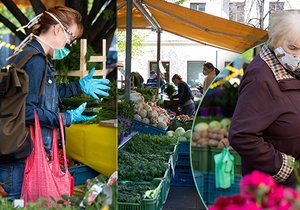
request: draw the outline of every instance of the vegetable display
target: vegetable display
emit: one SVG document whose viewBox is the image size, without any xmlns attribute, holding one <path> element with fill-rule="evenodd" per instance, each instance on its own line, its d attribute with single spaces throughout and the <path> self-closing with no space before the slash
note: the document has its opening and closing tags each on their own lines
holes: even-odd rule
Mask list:
<svg viewBox="0 0 300 210">
<path fill-rule="evenodd" d="M 171 130 L 166 133 L 168 135 L 166 136 L 174 137 L 179 141 L 189 141 L 192 135 L 192 130 L 188 129 L 190 130 L 184 131 L 186 130 L 182 127 L 179 127 L 174 130 L 176 131 L 173 131 Z"/>
<path fill-rule="evenodd" d="M 212 121 L 208 123 L 204 122 L 197 123 L 194 127 L 194 131 L 192 134 L 192 146 L 208 147 L 206 146 L 213 147 L 222 148 L 229 147 L 228 135 L 228 131 L 230 124 L 231 120 L 228 118 L 224 118 L 220 121 L 216 120 L 212 120 Z"/>
<path fill-rule="evenodd" d="M 171 119 L 166 110 L 158 106 L 154 103 L 150 102 L 151 103 L 145 103 L 143 97 L 141 97 L 142 99 L 136 102 L 134 106 L 134 113 L 135 111 L 134 119 L 163 129 L 167 129 L 170 123 Z M 134 96 L 138 98 L 140 97 L 136 96 Z"/>
<path fill-rule="evenodd" d="M 119 151 L 118 170 L 119 179 L 118 192 L 118 201 L 125 203 L 141 203 L 143 199 L 151 199 L 155 194 L 157 185 L 153 186 L 153 182 L 159 180 L 156 178 L 163 178 L 169 166 L 170 155 L 173 154 L 175 147 L 178 142 L 177 138 L 173 136 L 154 135 L 144 134 L 137 134 Z"/>
<path fill-rule="evenodd" d="M 142 134 L 138 134 L 131 139 L 119 153 L 119 180 L 142 181 L 150 181 L 155 178 L 159 178 L 163 177 L 166 170 L 168 166 L 168 162 L 171 152 L 173 152 L 175 144 L 177 143 L 177 139 L 173 137 L 165 136 L 161 136 Z"/>
<path fill-rule="evenodd" d="M 136 203 L 141 203 L 144 195 L 146 191 L 153 189 L 155 187 L 154 185 L 151 189 L 151 185 L 150 183 L 146 183 L 142 184 L 130 182 L 129 183 L 123 182 L 119 182 L 118 185 L 118 200 L 119 202 Z"/>
</svg>

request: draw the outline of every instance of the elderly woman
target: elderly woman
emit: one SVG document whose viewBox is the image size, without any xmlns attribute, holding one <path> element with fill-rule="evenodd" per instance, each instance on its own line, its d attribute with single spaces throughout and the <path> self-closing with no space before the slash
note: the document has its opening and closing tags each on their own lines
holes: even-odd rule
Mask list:
<svg viewBox="0 0 300 210">
<path fill-rule="evenodd" d="M 276 182 L 288 186 L 294 187 L 296 183 L 294 171 L 294 163 L 299 160 L 300 152 L 300 131 L 299 127 L 300 123 L 300 70 L 299 66 L 300 62 L 300 32 L 298 20 L 300 19 L 300 11 L 290 10 L 277 13 L 272 17 L 269 27 L 269 40 L 262 48 L 260 52 L 248 66 L 241 81 L 239 92 L 239 96 L 229 132 L 229 140 L 231 145 L 240 155 L 242 159 L 242 173 L 244 175 L 256 170 L 272 175 Z"/>
</svg>

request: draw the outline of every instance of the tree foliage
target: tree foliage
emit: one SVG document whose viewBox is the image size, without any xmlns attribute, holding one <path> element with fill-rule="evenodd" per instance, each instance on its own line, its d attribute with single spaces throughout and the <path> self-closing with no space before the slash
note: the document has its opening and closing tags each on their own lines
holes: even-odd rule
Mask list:
<svg viewBox="0 0 300 210">
<path fill-rule="evenodd" d="M 145 33 L 141 30 L 133 30 L 132 33 L 132 55 L 142 55 L 143 53 L 143 51 L 141 51 L 141 47 L 143 44 L 143 42 L 148 35 L 148 33 Z M 124 31 L 118 31 L 116 34 L 118 41 L 118 53 L 121 55 L 125 55 L 126 47 L 126 32 Z"/>
<path fill-rule="evenodd" d="M 70 7 L 79 11 L 83 18 L 84 32 L 82 38 L 86 38 L 89 45 L 97 52 L 102 52 L 102 39 L 107 39 L 107 46 L 110 46 L 113 38 L 116 27 L 116 0 L 107 0 L 103 1 L 95 0 L 66 0 L 65 2 L 66 6 Z M 1 0 L 1 1 L 5 7 L 1 9 L 0 18 L 0 22 L 20 39 L 23 40 L 31 31 L 25 28 L 25 34 L 21 31 L 16 32 L 16 29 L 22 25 L 26 25 L 31 17 L 26 13 L 31 10 L 26 10 L 18 8 L 16 4 L 11 0 Z M 41 13 L 46 10 L 45 5 L 39 0 L 29 0 L 32 6 L 31 11 L 36 15 Z M 0 24 L 0 29 L 3 30 Z M 13 16 L 15 18 L 10 18 Z"/>
</svg>

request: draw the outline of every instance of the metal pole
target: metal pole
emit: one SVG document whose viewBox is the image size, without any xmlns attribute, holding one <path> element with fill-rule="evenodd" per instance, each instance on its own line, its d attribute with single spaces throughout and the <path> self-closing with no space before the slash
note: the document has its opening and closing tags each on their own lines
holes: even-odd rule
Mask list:
<svg viewBox="0 0 300 210">
<path fill-rule="evenodd" d="M 126 20 L 126 54 L 125 63 L 126 61 L 125 68 L 125 100 L 127 103 L 130 99 L 131 80 L 130 76 L 131 70 L 131 57 L 132 39 L 132 4 L 133 6 L 132 0 L 127 0 Z"/>
<path fill-rule="evenodd" d="M 157 95 L 159 94 L 160 84 L 160 79 L 161 75 L 159 67 L 160 56 L 161 52 L 160 53 L 161 49 L 161 32 L 159 29 L 157 32 L 157 88 L 158 86 L 157 91 Z"/>
</svg>

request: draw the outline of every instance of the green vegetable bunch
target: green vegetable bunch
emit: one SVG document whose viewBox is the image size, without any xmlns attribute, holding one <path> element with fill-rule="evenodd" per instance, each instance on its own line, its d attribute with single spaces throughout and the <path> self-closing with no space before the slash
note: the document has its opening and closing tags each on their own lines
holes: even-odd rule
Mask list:
<svg viewBox="0 0 300 210">
<path fill-rule="evenodd" d="M 164 91 L 171 100 L 172 98 L 172 97 L 175 91 L 175 87 L 171 84 L 169 82 L 166 86 L 165 90 Z"/>
<path fill-rule="evenodd" d="M 157 90 L 156 88 L 137 88 L 136 91 L 140 93 L 141 93 L 144 98 L 144 101 L 147 102 L 155 102 Z"/>
</svg>

